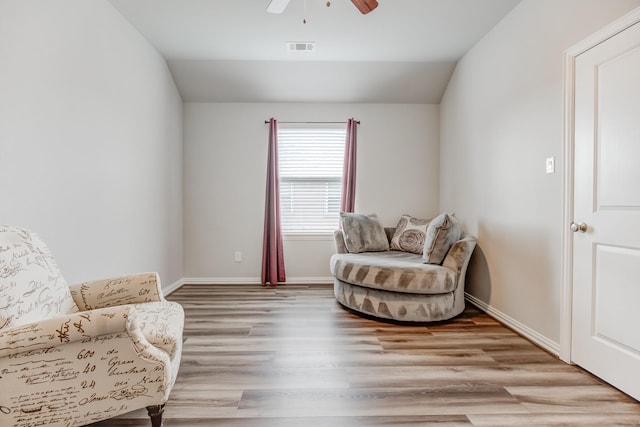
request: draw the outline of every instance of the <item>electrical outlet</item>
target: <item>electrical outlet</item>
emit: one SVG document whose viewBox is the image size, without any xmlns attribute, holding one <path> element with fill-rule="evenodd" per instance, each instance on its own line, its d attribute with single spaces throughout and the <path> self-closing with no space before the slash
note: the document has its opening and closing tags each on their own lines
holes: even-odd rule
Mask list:
<svg viewBox="0 0 640 427">
<path fill-rule="evenodd" d="M 242 260 L 242 253 L 240 251 L 236 251 L 234 255 L 234 258 L 235 262 L 241 262 Z"/>
<path fill-rule="evenodd" d="M 554 173 L 555 171 L 555 157 L 548 157 L 550 158 L 546 158 L 546 172 L 547 174 Z"/>
</svg>

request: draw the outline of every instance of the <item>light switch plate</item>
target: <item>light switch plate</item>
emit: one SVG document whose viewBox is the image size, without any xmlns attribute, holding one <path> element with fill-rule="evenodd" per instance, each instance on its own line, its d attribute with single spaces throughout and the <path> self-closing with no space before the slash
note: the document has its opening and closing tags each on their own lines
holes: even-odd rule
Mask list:
<svg viewBox="0 0 640 427">
<path fill-rule="evenodd" d="M 546 159 L 546 172 L 547 174 L 554 173 L 555 171 L 555 157 L 549 157 L 547 158 Z"/>
</svg>

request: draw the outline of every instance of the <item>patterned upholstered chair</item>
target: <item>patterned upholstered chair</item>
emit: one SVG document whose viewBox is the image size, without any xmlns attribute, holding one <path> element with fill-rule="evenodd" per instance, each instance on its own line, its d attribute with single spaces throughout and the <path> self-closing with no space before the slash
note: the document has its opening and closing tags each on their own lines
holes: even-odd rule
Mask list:
<svg viewBox="0 0 640 427">
<path fill-rule="evenodd" d="M 163 296 L 157 274 L 149 273 L 68 286 L 46 246 L 36 234 L 21 228 L 0 225 L 0 426 L 24 427 L 40 425 L 55 426 L 78 426 L 113 417 L 137 409 L 147 407 L 153 427 L 162 426 L 162 412 L 176 378 L 181 358 L 184 312 L 179 304 L 167 301 Z"/>
<path fill-rule="evenodd" d="M 414 219 L 404 214 L 397 228 L 384 228 L 372 215 L 342 214 L 359 223 L 355 228 L 351 224 L 343 222 L 343 229 L 335 231 L 334 235 L 337 253 L 330 259 L 330 270 L 334 278 L 334 294 L 339 303 L 350 310 L 382 319 L 405 322 L 430 322 L 448 320 L 463 312 L 465 305 L 464 291 L 466 270 L 476 244 L 474 237 L 461 231 L 453 215 L 444 213 L 431 220 Z M 350 251 L 347 242 L 347 234 L 352 242 L 365 243 Z M 398 234 L 400 243 L 397 249 L 393 242 Z M 423 236 L 416 237 L 424 229 Z"/>
</svg>

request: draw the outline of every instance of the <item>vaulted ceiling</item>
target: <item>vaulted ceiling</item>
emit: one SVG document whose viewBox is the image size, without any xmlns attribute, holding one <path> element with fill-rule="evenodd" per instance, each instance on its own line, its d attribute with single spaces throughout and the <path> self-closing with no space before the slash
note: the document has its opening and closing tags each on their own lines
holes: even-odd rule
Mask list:
<svg viewBox="0 0 640 427">
<path fill-rule="evenodd" d="M 388 103 L 439 103 L 457 61 L 521 0 L 379 0 L 378 8 L 363 16 L 349 0 L 332 0 L 328 8 L 325 0 L 291 0 L 283 14 L 266 13 L 267 0 L 110 0 L 120 13 L 165 57 L 184 101 L 209 102 L 365 102 Z M 290 52 L 286 43 L 293 41 L 315 42 L 313 52 Z"/>
</svg>

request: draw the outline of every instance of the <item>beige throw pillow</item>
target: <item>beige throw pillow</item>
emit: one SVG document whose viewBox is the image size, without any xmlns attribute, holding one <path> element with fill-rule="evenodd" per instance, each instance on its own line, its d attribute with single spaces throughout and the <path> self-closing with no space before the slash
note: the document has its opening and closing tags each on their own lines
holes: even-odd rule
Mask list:
<svg viewBox="0 0 640 427">
<path fill-rule="evenodd" d="M 401 217 L 396 227 L 396 229 L 390 243 L 390 249 L 395 250 L 418 254 L 422 254 L 423 252 L 427 228 L 431 220 L 427 219 L 418 219 L 404 213 Z"/>
<path fill-rule="evenodd" d="M 451 214 L 444 213 L 439 215 L 430 222 L 427 228 L 423 254 L 423 262 L 430 264 L 441 264 L 453 243 L 460 239 L 461 233 L 460 227 L 456 218 Z"/>
<path fill-rule="evenodd" d="M 377 214 L 370 214 L 368 215 L 342 212 L 340 214 L 346 249 L 351 253 L 357 253 L 375 251 L 385 251 L 389 249 L 389 244 L 383 227 L 378 219 Z"/>
</svg>

